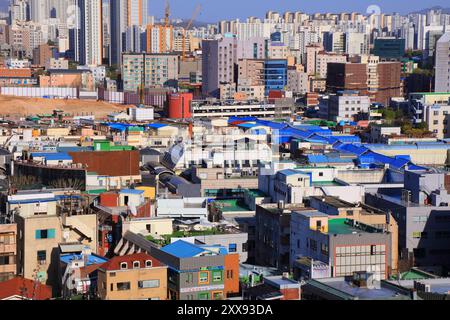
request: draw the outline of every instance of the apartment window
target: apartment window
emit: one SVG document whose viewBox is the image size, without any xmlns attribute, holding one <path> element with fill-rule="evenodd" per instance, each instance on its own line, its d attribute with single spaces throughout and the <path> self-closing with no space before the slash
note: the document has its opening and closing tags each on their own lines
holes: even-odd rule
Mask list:
<svg viewBox="0 0 450 320">
<path fill-rule="evenodd" d="M 221 292 L 213 292 L 213 300 L 222 300 L 223 298 L 223 293 Z"/>
<path fill-rule="evenodd" d="M 323 221 L 319 220 L 317 221 L 316 222 L 316 228 L 319 229 L 322 227 L 322 222 Z"/>
<path fill-rule="evenodd" d="M 128 268 L 128 264 L 126 262 L 122 262 L 120 265 L 120 269 L 123 270 Z"/>
<path fill-rule="evenodd" d="M 233 243 L 231 244 L 229 244 L 229 251 L 230 253 L 234 253 L 237 252 L 237 244 Z"/>
<path fill-rule="evenodd" d="M 439 115 L 439 111 L 434 111 L 433 114 L 434 116 L 438 116 Z"/>
<path fill-rule="evenodd" d="M 205 284 L 209 283 L 209 272 L 207 271 L 203 271 L 199 273 L 199 283 L 201 284 Z"/>
<path fill-rule="evenodd" d="M 351 210 L 347 210 L 346 212 L 347 216 L 353 216 L 353 211 Z"/>
<path fill-rule="evenodd" d="M 319 177 L 323 177 L 324 175 L 324 173 L 323 172 L 319 172 Z"/>
<path fill-rule="evenodd" d="M 160 280 L 146 280 L 142 281 L 138 281 L 138 288 L 142 289 L 151 288 L 156 288 L 160 287 Z"/>
<path fill-rule="evenodd" d="M 133 264 L 133 268 L 135 269 L 140 268 L 140 262 L 138 261 L 134 261 Z"/>
<path fill-rule="evenodd" d="M 115 277 L 116 275 L 116 273 L 114 272 L 110 272 L 109 275 L 111 277 Z"/>
<path fill-rule="evenodd" d="M 130 290 L 130 282 L 120 282 L 118 283 L 117 284 L 117 290 L 120 291 L 125 291 Z"/>
<path fill-rule="evenodd" d="M 222 271 L 213 271 L 213 282 L 221 282 L 223 278 L 222 275 Z"/>
<path fill-rule="evenodd" d="M 114 286 L 112 282 L 110 285 L 110 291 L 114 291 Z"/>
<path fill-rule="evenodd" d="M 209 293 L 199 293 L 198 296 L 198 300 L 209 300 Z"/>
<path fill-rule="evenodd" d="M 376 245 L 371 245 L 370 250 L 370 255 L 375 255 L 376 253 Z"/>
<path fill-rule="evenodd" d="M 227 279 L 233 279 L 233 270 L 227 270 Z"/>
<path fill-rule="evenodd" d="M 46 250 L 40 250 L 38 251 L 37 252 L 37 259 L 38 263 L 45 263 L 46 261 Z"/>
<path fill-rule="evenodd" d="M 188 273 L 186 276 L 186 283 L 192 283 L 194 282 L 194 278 L 192 273 Z"/>
<path fill-rule="evenodd" d="M 36 230 L 35 233 L 35 239 L 54 239 L 55 237 L 55 229 L 44 229 L 42 230 Z"/>
<path fill-rule="evenodd" d="M 146 268 L 148 268 L 152 267 L 152 261 L 150 260 L 146 260 L 145 264 Z"/>
</svg>

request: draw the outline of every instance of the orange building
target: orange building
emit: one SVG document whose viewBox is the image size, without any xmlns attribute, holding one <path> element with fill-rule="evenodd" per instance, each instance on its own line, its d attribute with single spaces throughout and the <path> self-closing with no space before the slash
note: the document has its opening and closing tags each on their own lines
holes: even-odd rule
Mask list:
<svg viewBox="0 0 450 320">
<path fill-rule="evenodd" d="M 174 42 L 173 35 L 173 26 L 166 27 L 162 25 L 147 25 L 147 47 L 146 49 L 147 53 L 168 53 L 173 51 Z"/>
<path fill-rule="evenodd" d="M 98 270 L 98 295 L 103 300 L 167 300 L 167 267 L 153 257 L 145 253 L 139 253 L 120 257 L 115 257 L 102 265 Z"/>
<path fill-rule="evenodd" d="M 32 75 L 31 69 L 14 69 L 0 68 L 0 77 L 9 78 L 30 78 Z"/>
<path fill-rule="evenodd" d="M 239 293 L 239 254 L 229 254 L 224 257 L 225 264 L 224 269 L 225 269 L 224 284 L 225 289 L 224 289 L 226 296 Z"/>
</svg>

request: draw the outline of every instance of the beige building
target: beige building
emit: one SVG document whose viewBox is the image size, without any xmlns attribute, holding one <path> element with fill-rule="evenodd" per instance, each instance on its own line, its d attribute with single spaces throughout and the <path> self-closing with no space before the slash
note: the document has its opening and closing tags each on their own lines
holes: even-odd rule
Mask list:
<svg viewBox="0 0 450 320">
<path fill-rule="evenodd" d="M 264 60 L 254 59 L 242 59 L 238 61 L 238 84 L 248 86 L 264 86 Z"/>
<path fill-rule="evenodd" d="M 59 243 L 79 243 L 91 246 L 96 253 L 97 243 L 97 216 L 92 214 L 78 215 L 65 214 L 54 193 L 45 192 L 26 192 L 13 195 L 8 197 L 7 211 L 15 213 L 18 237 L 17 244 L 17 274 L 29 279 L 36 279 L 53 287 L 54 292 L 58 292 L 58 247 Z"/>
<path fill-rule="evenodd" d="M 300 72 L 294 69 L 295 70 L 288 70 L 287 90 L 296 93 L 304 94 L 310 91 L 309 81 L 308 78 L 309 78 L 306 72 Z"/>
<path fill-rule="evenodd" d="M 337 218 L 344 218 L 349 219 L 368 225 L 385 230 L 391 233 L 391 260 L 390 264 L 392 271 L 396 271 L 398 268 L 399 247 L 398 246 L 398 224 L 392 215 L 373 207 L 361 204 L 353 204 L 342 200 L 336 197 L 330 197 L 314 196 L 310 198 L 311 204 L 310 202 L 311 207 L 326 214 L 330 217 Z"/>
<path fill-rule="evenodd" d="M 122 228 L 122 234 L 124 234 L 128 231 L 130 231 L 137 234 L 141 234 L 145 236 L 149 235 L 156 236 L 169 235 L 173 233 L 173 219 L 163 218 L 135 218 L 137 219 L 127 220 L 123 221 Z"/>
<path fill-rule="evenodd" d="M 256 86 L 248 85 L 238 85 L 237 93 L 241 93 L 245 95 L 247 100 L 254 100 L 263 101 L 265 97 L 265 86 L 263 85 L 254 85 Z"/>
<path fill-rule="evenodd" d="M 450 104 L 446 105 L 432 105 L 424 106 L 424 118 L 427 125 L 428 130 L 434 134 L 435 134 L 436 138 L 441 139 L 450 138 L 450 122 L 449 124 L 450 116 Z"/>
<path fill-rule="evenodd" d="M 16 264 L 17 254 L 16 242 L 17 234 L 17 224 L 0 224 L 0 282 L 8 280 L 12 278 L 16 275 L 17 268 Z"/>
<path fill-rule="evenodd" d="M 327 53 L 328 52 L 319 52 L 316 57 L 315 68 L 315 72 L 319 77 L 323 79 L 327 77 L 327 67 L 328 63 L 344 63 L 347 61 L 347 57 L 343 55 Z"/>
<path fill-rule="evenodd" d="M 167 285 L 168 275 L 168 268 L 159 261 L 145 253 L 139 253 L 120 257 L 114 257 L 100 267 L 98 271 L 98 295 L 103 300 L 167 300 L 168 289 Z"/>
</svg>

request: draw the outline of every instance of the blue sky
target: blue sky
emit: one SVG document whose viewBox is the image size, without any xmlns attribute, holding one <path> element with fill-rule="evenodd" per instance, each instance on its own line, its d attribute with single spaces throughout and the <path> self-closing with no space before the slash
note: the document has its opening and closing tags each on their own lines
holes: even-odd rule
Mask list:
<svg viewBox="0 0 450 320">
<path fill-rule="evenodd" d="M 203 9 L 197 20 L 207 22 L 215 22 L 222 19 L 232 19 L 237 18 L 244 19 L 249 16 L 255 16 L 262 17 L 267 10 L 281 11 L 300 11 L 309 13 L 316 12 L 351 12 L 349 11 L 366 12 L 367 7 L 374 4 L 380 6 L 383 12 L 392 13 L 390 12 L 408 13 L 414 11 L 439 5 L 445 7 L 450 7 L 449 0 L 355 0 L 351 1 L 347 0 L 247 0 L 170 0 L 172 16 L 179 18 L 189 18 L 192 14 L 197 4 L 201 4 Z M 163 14 L 165 0 L 150 0 L 150 14 L 160 18 Z"/>
</svg>

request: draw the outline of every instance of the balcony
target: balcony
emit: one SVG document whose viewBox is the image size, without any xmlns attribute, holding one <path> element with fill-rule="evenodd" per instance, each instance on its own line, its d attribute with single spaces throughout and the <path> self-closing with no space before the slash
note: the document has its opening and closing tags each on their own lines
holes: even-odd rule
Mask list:
<svg viewBox="0 0 450 320">
<path fill-rule="evenodd" d="M 15 274 L 17 270 L 17 268 L 16 264 L 9 264 L 5 265 L 0 265 L 0 273 L 13 273 Z"/>
</svg>

